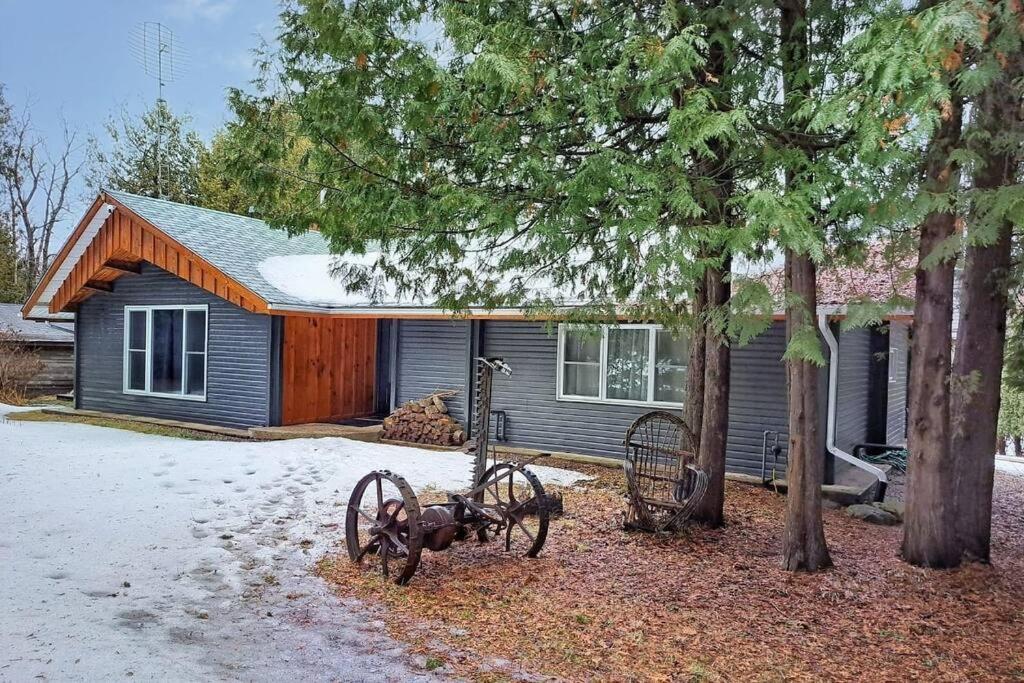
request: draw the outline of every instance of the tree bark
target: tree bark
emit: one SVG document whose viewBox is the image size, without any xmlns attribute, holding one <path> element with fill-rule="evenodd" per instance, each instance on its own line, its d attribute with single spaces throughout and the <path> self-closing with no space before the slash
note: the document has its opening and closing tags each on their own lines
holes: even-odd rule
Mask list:
<svg viewBox="0 0 1024 683">
<path fill-rule="evenodd" d="M 710 476 L 707 491 L 694 514 L 694 518 L 709 526 L 720 526 L 724 520 L 724 496 L 727 443 L 731 354 L 725 332 L 721 324 L 722 316 L 713 314 L 705 329 L 706 339 L 704 398 L 698 465 Z M 717 313 L 728 309 L 731 293 L 731 286 L 728 279 L 731 272 L 731 257 L 726 256 L 721 267 L 711 268 L 706 270 L 707 303 L 710 310 Z"/>
<path fill-rule="evenodd" d="M 786 360 L 789 425 L 786 518 L 783 539 L 783 567 L 790 571 L 816 571 L 830 567 L 832 563 L 825 539 L 821 515 L 821 488 L 824 482 L 825 455 L 820 426 L 817 365 L 805 359 L 792 358 Z M 799 126 L 795 114 L 804 98 L 810 96 L 808 27 L 806 0 L 781 0 L 778 5 L 780 12 L 780 48 L 786 127 Z M 787 248 L 785 256 L 785 274 L 787 341 L 799 332 L 808 328 L 816 332 L 817 293 L 816 268 L 809 255 Z M 786 186 L 791 190 L 796 178 L 795 169 L 786 170 Z"/>
<path fill-rule="evenodd" d="M 698 285 L 694 288 L 694 299 L 692 309 L 693 322 L 687 378 L 686 397 L 682 416 L 696 438 L 695 450 L 699 455 L 704 408 L 706 353 L 706 327 L 707 297 L 706 276 L 700 278 Z"/>
<path fill-rule="evenodd" d="M 811 361 L 795 358 L 786 361 L 790 436 L 788 458 L 786 520 L 783 539 L 783 567 L 790 571 L 816 571 L 830 567 L 832 563 L 825 539 L 821 515 L 821 488 L 824 481 L 825 459 L 819 418 L 818 367 Z M 786 290 L 794 300 L 786 305 L 787 339 L 808 326 L 815 330 L 816 292 L 816 268 L 810 257 L 786 250 Z"/>
<path fill-rule="evenodd" d="M 1014 456 L 1019 458 L 1024 457 L 1024 453 L 1022 453 L 1022 437 L 1019 435 L 1015 435 L 1012 440 L 1014 447 Z"/>
<path fill-rule="evenodd" d="M 920 229 L 918 265 L 916 271 L 914 322 L 909 379 L 908 471 L 902 556 L 910 564 L 928 567 L 952 567 L 959 564 L 961 555 L 956 533 L 953 471 L 955 467 L 950 449 L 950 380 L 954 258 L 947 258 L 927 269 L 922 265 L 929 256 L 946 246 L 956 229 L 955 213 L 934 211 L 926 217 Z M 954 97 L 930 145 L 926 168 L 925 192 L 939 196 L 956 189 L 958 182 L 956 165 L 949 158 L 961 139 L 962 103 Z"/>
<path fill-rule="evenodd" d="M 992 495 L 1007 321 L 1012 252 L 1012 224 L 1003 220 L 994 239 L 983 243 L 975 239 L 968 245 L 963 273 L 957 343 L 952 375 L 952 455 L 957 461 L 955 480 L 956 528 L 961 551 L 966 559 L 988 563 L 990 556 Z M 1022 74 L 1022 57 L 1018 53 L 1006 61 L 1007 69 L 979 95 L 974 104 L 976 125 L 997 140 L 1001 134 L 1018 133 L 1023 129 L 1015 82 Z M 1021 155 L 1006 149 L 990 149 L 982 151 L 983 165 L 976 170 L 973 185 L 982 195 L 1015 184 Z M 977 215 L 968 225 L 977 227 L 983 219 Z"/>
<path fill-rule="evenodd" d="M 998 435 L 996 447 L 997 447 L 996 454 L 1002 456 L 1006 456 L 1006 445 L 1007 435 Z"/>
<path fill-rule="evenodd" d="M 734 174 L 730 164 L 732 142 L 721 137 L 707 141 L 712 155 L 698 159 L 698 181 L 703 187 L 703 204 L 708 222 L 704 256 L 707 265 L 704 271 L 705 304 L 704 329 L 703 398 L 699 427 L 698 466 L 709 474 L 708 489 L 693 515 L 694 520 L 713 527 L 720 526 L 724 520 L 724 491 L 727 448 L 730 367 L 730 351 L 725 330 L 731 294 L 730 280 L 732 259 L 728 251 L 726 232 L 731 229 L 732 218 L 727 205 L 734 193 Z M 729 108 L 728 54 L 723 36 L 729 34 L 727 25 L 715 25 L 708 28 L 712 36 L 709 40 L 708 55 L 703 74 L 698 77 L 704 87 L 715 90 L 714 104 L 724 111 Z M 716 2 L 706 16 L 722 17 L 717 10 L 720 4 Z"/>
</svg>

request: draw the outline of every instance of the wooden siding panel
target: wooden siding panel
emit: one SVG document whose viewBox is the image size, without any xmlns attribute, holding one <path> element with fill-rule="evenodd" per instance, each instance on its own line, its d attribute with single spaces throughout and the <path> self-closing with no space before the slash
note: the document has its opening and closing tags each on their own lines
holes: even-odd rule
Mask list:
<svg viewBox="0 0 1024 683">
<path fill-rule="evenodd" d="M 70 343 L 61 344 L 53 343 L 28 343 L 27 345 L 36 356 L 41 365 L 40 371 L 29 380 L 26 387 L 26 394 L 33 395 L 59 394 L 73 390 L 75 365 L 74 360 L 74 345 Z"/>
<path fill-rule="evenodd" d="M 282 382 L 282 424 L 293 424 L 339 420 L 372 414 L 374 410 L 375 343 L 376 325 L 374 320 L 345 318 L 328 318 L 312 316 L 286 316 L 283 325 Z M 356 349 L 371 349 L 370 353 L 360 353 Z"/>
<path fill-rule="evenodd" d="M 154 227 L 146 224 L 120 209 L 115 209 L 97 233 L 54 296 L 50 307 L 53 312 L 64 310 L 69 305 L 90 296 L 91 292 L 82 291 L 88 280 L 99 279 L 107 281 L 120 277 L 123 273 L 106 270 L 106 263 L 113 259 L 150 263 L 240 307 L 253 312 L 267 312 L 266 303 L 250 295 L 241 286 L 227 278 L 223 273 L 171 240 Z"/>
</svg>

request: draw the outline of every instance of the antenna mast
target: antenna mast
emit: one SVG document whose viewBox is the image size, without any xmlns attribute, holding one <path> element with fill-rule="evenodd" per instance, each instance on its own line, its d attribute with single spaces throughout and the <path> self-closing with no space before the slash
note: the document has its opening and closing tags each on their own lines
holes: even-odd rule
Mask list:
<svg viewBox="0 0 1024 683">
<path fill-rule="evenodd" d="M 143 22 L 137 26 L 129 42 L 133 54 L 147 75 L 157 80 L 158 86 L 158 94 L 156 110 L 157 120 L 157 139 L 155 151 L 157 174 L 156 196 L 160 198 L 165 198 L 163 177 L 164 173 L 164 131 L 168 110 L 163 94 L 165 85 L 179 78 L 183 73 L 186 57 L 180 47 L 175 44 L 173 32 L 165 25 L 159 22 Z"/>
</svg>

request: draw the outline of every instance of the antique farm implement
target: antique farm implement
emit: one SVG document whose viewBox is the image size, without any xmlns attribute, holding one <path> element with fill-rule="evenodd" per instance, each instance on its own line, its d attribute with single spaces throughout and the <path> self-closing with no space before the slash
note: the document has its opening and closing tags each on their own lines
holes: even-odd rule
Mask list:
<svg viewBox="0 0 1024 683">
<path fill-rule="evenodd" d="M 416 494 L 403 477 L 386 470 L 374 471 L 362 478 L 352 492 L 346 515 L 346 544 L 352 562 L 372 564 L 386 578 L 400 584 L 408 582 L 417 569 L 423 549 L 442 552 L 454 542 L 476 537 L 480 542 L 502 542 L 506 551 L 535 558 L 544 545 L 553 505 L 538 478 L 526 468 L 536 457 L 522 463 L 498 462 L 489 445 L 491 389 L 495 369 L 510 376 L 512 369 L 499 358 L 478 358 L 477 399 L 474 418 L 475 456 L 472 477 L 475 486 L 462 494 L 448 494 L 446 502 L 421 506 Z"/>
</svg>

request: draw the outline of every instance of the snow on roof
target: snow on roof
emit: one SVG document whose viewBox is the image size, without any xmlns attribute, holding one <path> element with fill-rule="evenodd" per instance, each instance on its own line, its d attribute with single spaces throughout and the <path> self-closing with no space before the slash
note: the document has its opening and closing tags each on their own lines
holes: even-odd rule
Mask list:
<svg viewBox="0 0 1024 683">
<path fill-rule="evenodd" d="M 315 231 L 290 236 L 287 231 L 273 228 L 260 219 L 121 192 L 107 191 L 108 195 L 124 205 L 261 297 L 273 308 L 281 310 L 317 310 L 364 309 L 413 308 L 440 312 L 435 302 L 399 297 L 393 283 L 384 283 L 375 298 L 363 292 L 349 292 L 343 280 L 337 276 L 338 267 L 347 265 L 370 266 L 380 254 L 351 255 L 332 255 L 327 240 Z M 887 300 L 895 294 L 913 298 L 913 262 L 890 263 L 879 246 L 872 246 L 865 264 L 854 266 L 823 266 L 819 271 L 819 305 L 824 306 L 841 306 L 858 299 Z M 526 297 L 550 301 L 561 307 L 581 306 L 587 303 L 578 293 L 553 286 L 547 277 L 530 277 Z M 466 256 L 468 262 L 479 259 L 479 267 L 471 271 L 496 273 L 487 261 L 488 255 L 482 250 Z M 760 275 L 775 294 L 782 290 L 782 270 Z M 515 273 L 501 274 L 499 285 L 509 285 L 516 277 Z M 427 282 L 424 290 L 432 291 Z"/>
<path fill-rule="evenodd" d="M 323 236 L 314 231 L 291 236 L 286 230 L 273 228 L 265 222 L 256 218 L 127 193 L 107 190 L 107 194 L 118 201 L 244 286 L 268 302 L 287 305 L 304 305 L 310 302 L 289 295 L 286 291 L 273 286 L 263 278 L 258 267 L 260 261 L 277 256 L 304 255 L 329 255 L 329 246 Z"/>
<path fill-rule="evenodd" d="M 35 322 L 22 319 L 20 304 L 0 304 L 0 331 L 13 330 L 22 341 L 41 343 L 74 343 L 74 324 L 69 322 Z"/>
<path fill-rule="evenodd" d="M 379 258 L 379 253 L 371 252 L 363 255 L 348 254 L 343 256 L 321 255 L 305 255 L 275 256 L 263 260 L 257 266 L 261 277 L 276 289 L 286 294 L 290 299 L 303 301 L 306 305 L 334 309 L 396 307 L 407 308 L 434 308 L 434 303 L 422 299 L 400 296 L 393 282 L 385 282 L 376 299 L 361 291 L 350 292 L 338 272 L 339 268 L 345 266 L 370 266 Z M 531 279 L 526 296 L 544 300 L 550 299 L 559 305 L 569 307 L 582 305 L 578 298 L 553 286 L 548 278 L 538 276 Z M 515 276 L 514 272 L 502 275 L 502 284 L 508 286 Z M 482 256 L 473 256 L 466 259 L 482 259 Z"/>
<path fill-rule="evenodd" d="M 309 305 L 336 308 L 368 307 L 374 304 L 368 295 L 361 292 L 349 292 L 341 279 L 333 273 L 341 262 L 340 257 L 324 254 L 320 255 L 304 255 L 274 256 L 263 260 L 257 266 L 260 274 L 270 285 L 294 299 Z M 402 305 L 393 288 L 388 288 L 378 305 Z M 353 257 L 349 255 L 343 261 L 350 264 L 367 261 L 368 257 Z"/>
</svg>

